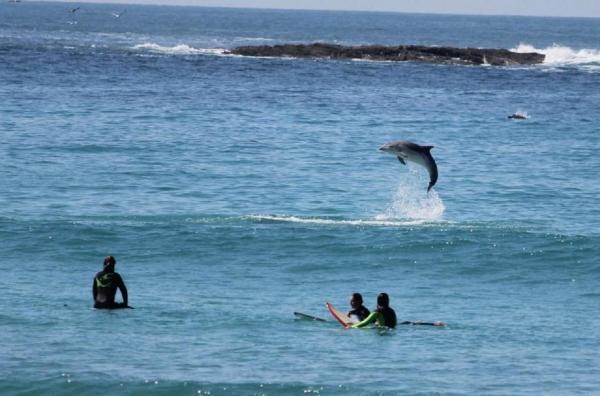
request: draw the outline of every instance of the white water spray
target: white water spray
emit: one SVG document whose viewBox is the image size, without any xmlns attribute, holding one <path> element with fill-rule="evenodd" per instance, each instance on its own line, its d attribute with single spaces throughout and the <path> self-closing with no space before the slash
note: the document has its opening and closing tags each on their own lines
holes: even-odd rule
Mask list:
<svg viewBox="0 0 600 396">
<path fill-rule="evenodd" d="M 410 220 L 433 221 L 440 220 L 445 210 L 445 206 L 442 200 L 433 188 L 428 194 L 426 190 L 427 183 L 418 175 L 416 170 L 412 170 L 402 178 L 394 196 L 393 201 L 387 209 L 382 213 L 376 216 L 376 220 L 383 221 L 387 221 L 399 219 Z"/>
<path fill-rule="evenodd" d="M 577 65 L 596 64 L 600 63 L 600 51 L 597 49 L 582 49 L 576 50 L 569 47 L 563 46 L 556 44 L 552 46 L 541 49 L 528 44 L 521 43 L 515 48 L 509 49 L 514 52 L 521 53 L 535 52 L 544 54 L 545 56 L 544 64 L 555 65 Z"/>
<path fill-rule="evenodd" d="M 136 45 L 132 48 L 136 50 L 146 50 L 151 52 L 156 53 L 171 55 L 220 55 L 224 54 L 225 50 L 217 48 L 195 48 L 190 46 L 186 44 L 179 44 L 171 47 L 167 46 L 162 46 L 158 44 L 154 43 L 145 43 Z"/>
</svg>

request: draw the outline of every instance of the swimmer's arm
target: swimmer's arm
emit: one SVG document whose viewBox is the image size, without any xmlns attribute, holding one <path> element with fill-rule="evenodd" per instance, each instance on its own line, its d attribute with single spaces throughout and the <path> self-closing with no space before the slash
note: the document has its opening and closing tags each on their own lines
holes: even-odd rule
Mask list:
<svg viewBox="0 0 600 396">
<path fill-rule="evenodd" d="M 97 296 L 98 292 L 97 291 L 96 279 L 94 276 L 93 283 L 92 292 L 94 301 L 96 301 Z"/>
<path fill-rule="evenodd" d="M 376 321 L 377 320 L 378 312 L 371 312 L 369 316 L 362 321 L 358 323 L 351 326 L 353 328 L 361 328 L 366 326 Z"/>
<path fill-rule="evenodd" d="M 120 275 L 119 275 L 117 279 L 117 286 L 120 291 L 123 300 L 123 304 L 128 307 L 128 292 L 123 280 L 122 279 Z"/>
</svg>

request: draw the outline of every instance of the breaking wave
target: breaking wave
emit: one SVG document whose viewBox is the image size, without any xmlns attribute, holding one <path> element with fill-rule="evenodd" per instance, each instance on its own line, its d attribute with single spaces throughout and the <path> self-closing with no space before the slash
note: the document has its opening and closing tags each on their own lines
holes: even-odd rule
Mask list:
<svg viewBox="0 0 600 396">
<path fill-rule="evenodd" d="M 445 206 L 435 189 L 427 193 L 423 179 L 415 169 L 410 169 L 409 173 L 401 181 L 395 193 L 391 203 L 384 211 L 370 219 L 343 219 L 312 217 L 302 217 L 290 215 L 253 215 L 248 218 L 260 221 L 331 225 L 372 226 L 397 227 L 423 225 L 434 223 L 439 223 L 445 210 Z"/>
<path fill-rule="evenodd" d="M 222 55 L 225 53 L 225 49 L 215 48 L 195 48 L 190 46 L 186 44 L 179 44 L 171 47 L 167 46 L 162 46 L 158 44 L 154 43 L 145 43 L 139 44 L 133 47 L 134 50 L 144 50 L 156 53 L 171 55 Z"/>
<path fill-rule="evenodd" d="M 515 48 L 510 49 L 511 51 L 520 53 L 535 52 L 544 54 L 546 56 L 543 64 L 556 65 L 600 65 L 600 50 L 596 49 L 582 49 L 576 50 L 569 47 L 563 46 L 556 44 L 552 46 L 541 49 L 528 44 L 521 43 Z"/>
<path fill-rule="evenodd" d="M 353 220 L 347 219 L 322 218 L 316 217 L 304 217 L 285 215 L 252 215 L 247 217 L 256 221 L 274 222 L 297 223 L 306 224 L 344 226 L 373 226 L 394 227 L 411 226 L 423 224 L 427 221 L 418 219 L 410 220 L 393 220 L 379 219 L 377 218 L 368 220 L 354 219 Z"/>
</svg>

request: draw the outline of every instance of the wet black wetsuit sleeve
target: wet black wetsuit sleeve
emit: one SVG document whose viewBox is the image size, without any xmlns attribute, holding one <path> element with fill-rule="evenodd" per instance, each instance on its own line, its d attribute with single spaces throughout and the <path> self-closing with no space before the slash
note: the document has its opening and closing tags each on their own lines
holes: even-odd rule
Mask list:
<svg viewBox="0 0 600 396">
<path fill-rule="evenodd" d="M 96 275 L 93 280 L 92 291 L 93 296 L 93 300 L 96 301 L 97 295 L 98 294 L 96 282 Z"/>
<path fill-rule="evenodd" d="M 115 278 L 116 284 L 118 288 L 119 289 L 123 299 L 123 304 L 126 308 L 128 305 L 128 292 L 123 280 L 119 274 L 115 274 Z"/>
<path fill-rule="evenodd" d="M 349 311 L 347 315 L 349 317 L 353 315 L 357 317 L 359 321 L 362 321 L 370 315 L 370 312 L 366 307 L 362 306 L 358 308 L 350 311 Z"/>
<path fill-rule="evenodd" d="M 362 314 L 364 318 L 368 317 L 370 314 L 369 308 L 368 310 L 367 308 L 363 306 L 362 308 L 363 310 Z"/>
</svg>

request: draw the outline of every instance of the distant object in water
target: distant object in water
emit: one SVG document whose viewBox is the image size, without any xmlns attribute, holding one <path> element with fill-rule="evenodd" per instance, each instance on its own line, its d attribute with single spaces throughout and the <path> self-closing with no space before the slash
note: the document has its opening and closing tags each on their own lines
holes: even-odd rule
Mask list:
<svg viewBox="0 0 600 396">
<path fill-rule="evenodd" d="M 398 323 L 401 325 L 420 325 L 433 326 L 442 327 L 446 325 L 445 323 L 441 321 L 429 322 L 424 322 L 420 320 L 416 321 L 405 321 Z"/>
<path fill-rule="evenodd" d="M 406 161 L 414 162 L 426 168 L 430 177 L 430 182 L 427 190 L 429 193 L 430 189 L 436 184 L 438 177 L 438 172 L 436 163 L 430 152 L 430 150 L 435 146 L 422 146 L 409 141 L 397 141 L 395 142 L 387 143 L 380 147 L 379 150 L 395 155 L 402 164 L 406 165 Z"/>
<path fill-rule="evenodd" d="M 20 0 L 8 0 L 9 3 L 19 3 L 22 1 Z"/>
<path fill-rule="evenodd" d="M 70 9 L 70 13 L 74 13 L 73 14 L 79 10 L 80 10 L 81 7 L 80 6 L 72 9 Z"/>
<path fill-rule="evenodd" d="M 257 46 L 245 46 L 234 48 L 227 53 L 236 55 L 270 57 L 322 58 L 333 59 L 356 59 L 378 61 L 409 61 L 445 64 L 480 65 L 495 65 L 500 66 L 511 65 L 538 64 L 544 62 L 545 55 L 536 52 L 524 53 L 513 52 L 506 49 L 490 49 L 468 48 L 440 47 L 413 45 L 385 46 L 380 45 L 358 46 L 346 46 L 324 43 L 315 43 L 311 44 L 286 44 L 270 46 L 265 45 Z"/>
<path fill-rule="evenodd" d="M 322 318 L 307 314 L 299 312 L 294 312 L 294 315 L 299 319 L 313 320 L 314 321 L 326 322 L 327 320 Z"/>
<path fill-rule="evenodd" d="M 117 19 L 121 17 L 124 13 L 125 15 L 126 10 L 123 10 L 123 11 L 119 13 L 115 12 L 112 13 L 112 16 Z"/>
<path fill-rule="evenodd" d="M 529 117 L 526 112 L 515 112 L 515 113 L 507 117 L 510 119 L 515 119 L 524 120 L 529 118 Z"/>
</svg>

